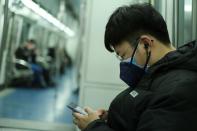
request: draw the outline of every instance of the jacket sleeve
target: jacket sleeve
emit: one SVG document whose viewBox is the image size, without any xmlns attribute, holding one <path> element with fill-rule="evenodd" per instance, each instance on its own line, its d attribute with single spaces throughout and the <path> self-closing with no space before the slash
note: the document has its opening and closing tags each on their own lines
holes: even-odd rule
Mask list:
<svg viewBox="0 0 197 131">
<path fill-rule="evenodd" d="M 116 131 L 112 129 L 107 125 L 107 123 L 101 120 L 96 120 L 94 121 L 87 126 L 83 131 Z"/>
<path fill-rule="evenodd" d="M 196 86 L 197 78 L 195 74 L 195 77 L 183 77 L 187 79 L 183 80 L 183 79 L 179 80 L 165 81 L 158 87 L 160 92 L 156 92 L 151 101 L 152 102 L 141 115 L 139 121 L 137 128 L 137 131 L 197 131 L 197 84 Z"/>
</svg>

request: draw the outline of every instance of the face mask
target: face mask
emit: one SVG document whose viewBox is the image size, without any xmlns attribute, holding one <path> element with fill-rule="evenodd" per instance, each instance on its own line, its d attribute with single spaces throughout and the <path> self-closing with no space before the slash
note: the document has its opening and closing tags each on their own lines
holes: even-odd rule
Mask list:
<svg viewBox="0 0 197 131">
<path fill-rule="evenodd" d="M 144 67 L 140 65 L 138 65 L 134 57 L 132 61 L 132 62 L 131 61 L 132 58 L 131 57 L 122 61 L 123 62 L 131 63 L 129 62 L 133 63 L 135 65 L 143 69 Z"/>
<path fill-rule="evenodd" d="M 148 54 L 145 66 L 143 68 L 142 66 L 137 64 L 135 59 L 134 56 L 134 55 L 136 51 L 137 47 L 136 47 L 133 53 L 132 58 L 127 59 L 121 62 L 120 65 L 120 79 L 124 81 L 125 83 L 131 87 L 132 87 L 136 86 L 145 73 L 146 73 L 147 69 L 147 64 L 150 58 L 150 53 L 148 53 Z"/>
<path fill-rule="evenodd" d="M 145 73 L 145 70 L 143 68 L 138 65 L 137 65 L 135 61 L 131 61 L 133 62 L 121 62 L 120 65 L 120 77 L 125 83 L 131 87 L 135 86 L 139 81 Z"/>
</svg>

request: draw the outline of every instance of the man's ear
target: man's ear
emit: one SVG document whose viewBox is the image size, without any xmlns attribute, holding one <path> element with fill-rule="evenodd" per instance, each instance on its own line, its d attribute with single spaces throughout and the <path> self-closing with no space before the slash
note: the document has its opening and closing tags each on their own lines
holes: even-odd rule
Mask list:
<svg viewBox="0 0 197 131">
<path fill-rule="evenodd" d="M 151 36 L 147 35 L 142 35 L 141 38 L 142 44 L 144 44 L 144 48 L 147 50 L 150 49 L 151 46 L 153 46 L 153 40 Z"/>
</svg>

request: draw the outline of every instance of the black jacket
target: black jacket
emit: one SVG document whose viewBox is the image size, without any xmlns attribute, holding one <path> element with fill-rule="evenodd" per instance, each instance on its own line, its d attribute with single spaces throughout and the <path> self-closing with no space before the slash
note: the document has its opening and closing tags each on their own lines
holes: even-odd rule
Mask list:
<svg viewBox="0 0 197 131">
<path fill-rule="evenodd" d="M 97 120 L 89 124 L 85 131 L 197 131 L 197 42 L 193 41 L 181 47 L 177 50 L 169 53 L 163 58 L 151 67 L 149 68 L 148 72 L 141 80 L 138 84 L 135 89 L 129 88 L 124 91 L 117 96 L 110 105 L 108 118 L 107 123 L 101 120 Z"/>
<path fill-rule="evenodd" d="M 27 61 L 25 62 L 36 63 L 36 55 L 35 50 L 30 50 L 25 47 L 20 47 L 16 50 L 15 55 L 15 56 L 17 59 L 21 59 Z"/>
</svg>

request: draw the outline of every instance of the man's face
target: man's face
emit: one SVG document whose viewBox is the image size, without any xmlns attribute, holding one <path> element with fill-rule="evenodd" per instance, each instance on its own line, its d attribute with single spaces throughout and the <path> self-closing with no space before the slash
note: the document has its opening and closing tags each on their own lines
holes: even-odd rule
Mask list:
<svg viewBox="0 0 197 131">
<path fill-rule="evenodd" d="M 116 46 L 114 47 L 115 53 L 116 51 L 117 56 L 123 60 L 130 58 L 131 58 L 133 53 L 134 53 L 134 48 L 136 48 L 130 45 L 132 44 L 127 41 L 124 41 L 122 42 Z M 144 48 L 144 44 L 143 43 L 139 43 L 138 46 L 138 47 L 135 53 L 134 57 L 137 63 L 138 64 L 142 66 L 144 66 L 146 59 L 146 52 Z"/>
<path fill-rule="evenodd" d="M 27 49 L 30 50 L 34 50 L 36 48 L 34 43 L 27 43 Z"/>
<path fill-rule="evenodd" d="M 116 46 L 114 47 L 116 55 L 121 59 L 119 60 L 124 60 L 130 58 L 132 55 L 133 49 L 130 44 L 126 41 L 125 41 L 123 42 L 122 42 Z"/>
</svg>

